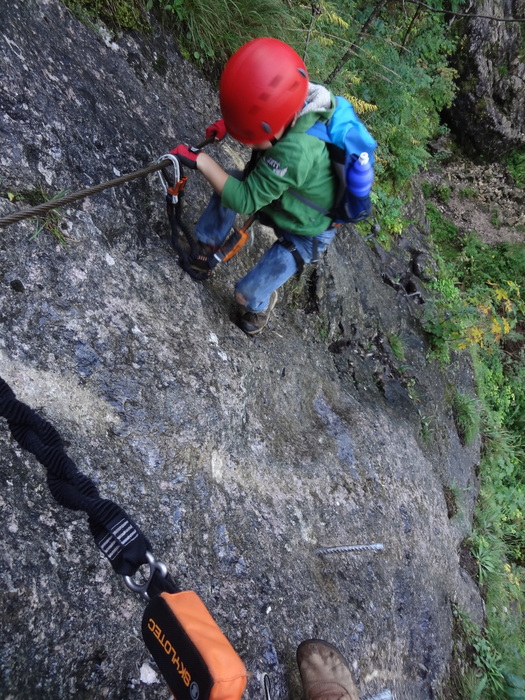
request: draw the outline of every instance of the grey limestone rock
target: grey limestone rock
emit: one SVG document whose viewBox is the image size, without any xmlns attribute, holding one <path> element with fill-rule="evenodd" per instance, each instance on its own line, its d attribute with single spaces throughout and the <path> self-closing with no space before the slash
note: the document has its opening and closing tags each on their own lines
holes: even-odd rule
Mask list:
<svg viewBox="0 0 525 700">
<path fill-rule="evenodd" d="M 498 159 L 512 151 L 525 149 L 525 63 L 523 59 L 523 25 L 518 22 L 507 22 L 485 19 L 492 16 L 501 19 L 523 20 L 525 16 L 525 2 L 521 0 L 487 0 L 477 4 L 471 18 L 462 22 L 465 28 L 465 41 L 455 60 L 459 74 L 457 95 L 451 108 L 446 111 L 446 118 L 453 128 L 460 142 L 469 150 L 479 156 Z"/>
</svg>

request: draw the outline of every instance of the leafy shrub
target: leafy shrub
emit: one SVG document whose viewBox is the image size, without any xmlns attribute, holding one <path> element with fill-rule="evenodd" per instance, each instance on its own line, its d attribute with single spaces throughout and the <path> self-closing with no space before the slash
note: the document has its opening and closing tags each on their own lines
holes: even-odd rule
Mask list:
<svg viewBox="0 0 525 700">
<path fill-rule="evenodd" d="M 398 197 L 388 194 L 385 188 L 378 186 L 371 193 L 371 199 L 373 203 L 375 211 L 375 216 L 381 223 L 381 227 L 383 235 L 394 236 L 399 235 L 402 231 L 406 223 L 401 214 L 403 206 L 402 200 Z M 384 245 L 386 240 L 380 240 Z"/>
<path fill-rule="evenodd" d="M 477 196 L 477 192 L 474 188 L 465 187 L 460 190 L 458 194 L 461 199 L 471 199 L 476 197 Z"/>
<path fill-rule="evenodd" d="M 439 185 L 436 189 L 436 195 L 439 201 L 445 204 L 449 202 L 451 195 L 451 187 Z"/>
<path fill-rule="evenodd" d="M 525 187 L 525 151 L 515 151 L 507 158 L 507 166 L 512 175 L 516 185 L 519 187 Z"/>
<path fill-rule="evenodd" d="M 217 74 L 222 70 L 222 66 L 232 53 L 247 41 L 257 37 L 270 35 L 288 42 L 300 51 L 301 36 L 296 34 L 297 24 L 294 16 L 280 0 L 238 0 L 234 3 L 224 0 L 178 0 L 174 3 L 178 18 L 182 23 L 185 33 L 178 36 L 187 50 L 190 58 L 197 59 L 198 64 L 206 64 Z M 169 10 L 174 9 L 165 5 L 164 0 L 158 0 L 160 6 Z"/>
<path fill-rule="evenodd" d="M 525 248 L 523 244 L 505 242 L 491 246 L 482 242 L 476 232 L 471 232 L 462 240 L 462 251 L 461 268 L 459 272 L 464 283 L 470 285 L 482 283 L 511 280 L 518 282 L 525 279 Z"/>
<path fill-rule="evenodd" d="M 474 666 L 474 672 L 466 673 L 463 679 L 459 682 L 461 698 L 468 698 L 472 700 L 509 700 L 523 697 L 515 691 L 521 690 L 525 684 L 523 677 L 518 674 L 521 668 L 515 668 L 516 653 L 506 648 L 503 654 L 501 650 L 501 640 L 498 636 L 499 630 L 482 631 L 462 609 L 457 606 L 453 606 L 453 617 L 456 634 L 458 641 L 456 645 L 463 657 L 468 654 L 473 660 Z"/>
<path fill-rule="evenodd" d="M 424 180 L 421 184 L 421 188 L 423 195 L 425 199 L 429 199 L 432 195 L 434 190 L 434 188 L 432 184 Z"/>
<path fill-rule="evenodd" d="M 507 419 L 510 427 L 515 434 L 525 436 L 525 359 L 522 352 L 516 359 L 516 363 L 508 370 L 507 376 L 509 384 L 509 391 L 512 397 L 512 405 L 509 407 Z"/>
<path fill-rule="evenodd" d="M 525 606 L 525 478 L 523 467 L 525 460 L 525 375 L 524 352 L 525 308 L 521 295 L 525 271 L 525 246 L 515 244 L 485 245 L 475 233 L 460 237 L 455 226 L 444 219 L 438 209 L 429 204 L 427 209 L 438 262 L 438 279 L 431 285 L 435 294 L 425 310 L 424 324 L 431 337 L 435 352 L 443 362 L 449 359 L 451 349 L 469 348 L 473 357 L 478 401 L 456 394 L 452 400 L 458 432 L 471 439 L 479 428 L 482 437 L 481 488 L 471 546 L 478 565 L 478 575 L 486 603 L 487 623 L 484 632 L 471 633 L 469 638 L 475 673 L 464 675 L 470 679 L 465 697 L 497 700 L 520 697 L 521 689 L 510 682 L 505 674 L 515 674 L 519 684 L 525 656 L 525 631 L 520 618 Z"/>
<path fill-rule="evenodd" d="M 458 251 L 463 247 L 463 242 L 457 226 L 446 219 L 434 204 L 428 203 L 426 208 L 427 216 L 431 225 L 432 238 L 438 248 L 440 253 L 447 260 L 456 260 Z"/>
</svg>

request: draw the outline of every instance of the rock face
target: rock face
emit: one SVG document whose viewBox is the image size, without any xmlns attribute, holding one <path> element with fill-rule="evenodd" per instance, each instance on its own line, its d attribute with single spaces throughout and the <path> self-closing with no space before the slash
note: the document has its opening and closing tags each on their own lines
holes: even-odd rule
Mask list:
<svg viewBox="0 0 525 700">
<path fill-rule="evenodd" d="M 523 48 L 523 24 L 488 20 L 483 16 L 506 17 L 523 20 L 525 16 L 525 0 L 487 0 L 477 4 L 472 18 L 465 22 L 465 42 L 455 59 L 456 65 L 459 72 L 458 93 L 453 105 L 446 113 L 446 119 L 453 129 L 457 138 L 467 149 L 476 154 L 497 159 L 516 149 L 525 149 L 525 64 Z"/>
<path fill-rule="evenodd" d="M 440 157 L 438 165 L 434 164 L 423 174 L 422 180 L 427 188 L 430 184 L 433 199 L 447 220 L 454 222 L 462 236 L 475 231 L 483 242 L 492 245 L 504 243 L 522 243 L 525 239 L 525 190 L 514 185 L 512 175 L 504 165 L 498 162 L 480 163 L 465 157 L 451 157 L 451 151 L 444 148 L 448 140 L 444 139 L 436 143 Z M 444 158 L 443 154 L 450 154 Z"/>
<path fill-rule="evenodd" d="M 477 490 L 478 444 L 462 445 L 448 399 L 453 388 L 473 395 L 473 378 L 466 358 L 457 355 L 445 372 L 429 360 L 420 324 L 425 226 L 417 200 L 400 248 L 390 253 L 370 246 L 351 226 L 342 231 L 316 270 L 287 285 L 268 329 L 253 341 L 233 324 L 232 286 L 273 240 L 270 230 L 257 227 L 254 244 L 203 284 L 194 283 L 178 267 L 170 244 L 162 194 L 154 175 L 85 200 L 61 212 L 52 225 L 70 241 L 64 246 L 46 229 L 35 238 L 35 222 L 27 221 L 2 230 L 0 241 L 0 374 L 21 398 L 54 424 L 79 468 L 96 481 L 101 494 L 123 505 L 150 538 L 154 552 L 183 588 L 196 589 L 252 673 L 246 697 L 261 696 L 261 673 L 269 672 L 277 697 L 299 696 L 294 648 L 304 638 L 319 637 L 337 644 L 351 661 L 362 696 L 390 689 L 406 700 L 432 699 L 446 676 L 451 647 L 451 603 L 458 603 L 478 619 L 482 614 L 479 593 L 459 562 L 460 545 L 468 533 Z M 214 90 L 177 54 L 172 39 L 155 30 L 150 37 L 130 35 L 114 39 L 74 18 L 59 1 L 14 0 L 1 5 L 3 83 L 1 89 L 2 179 L 0 217 L 18 209 L 39 189 L 48 197 L 63 189 L 76 190 L 145 166 L 178 142 L 196 143 L 219 111 Z M 92 543 L 85 517 L 53 502 L 37 460 L 16 446 L 3 419 L 0 423 L 1 526 L 1 697 L 15 699 L 157 699 L 171 697 L 139 636 L 143 602 L 126 588 Z M 190 175 L 185 214 L 191 223 L 204 205 L 210 190 L 197 174 Z M 319 546 L 384 543 L 383 552 L 316 555 Z M 247 153 L 229 140 L 211 151 L 229 168 L 246 158 Z M 404 360 L 394 351 L 396 338 L 402 342 Z"/>
</svg>

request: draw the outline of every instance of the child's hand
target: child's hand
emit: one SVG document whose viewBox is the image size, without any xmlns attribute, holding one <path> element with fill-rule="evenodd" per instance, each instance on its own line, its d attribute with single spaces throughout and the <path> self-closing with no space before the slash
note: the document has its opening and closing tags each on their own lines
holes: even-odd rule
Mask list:
<svg viewBox="0 0 525 700">
<path fill-rule="evenodd" d="M 205 134 L 206 139 L 213 138 L 219 141 L 223 139 L 227 134 L 227 132 L 225 124 L 224 119 L 219 119 L 207 127 Z"/>
<path fill-rule="evenodd" d="M 179 145 L 169 152 L 176 156 L 181 164 L 193 169 L 197 169 L 197 159 L 201 151 L 194 148 L 183 145 Z"/>
</svg>

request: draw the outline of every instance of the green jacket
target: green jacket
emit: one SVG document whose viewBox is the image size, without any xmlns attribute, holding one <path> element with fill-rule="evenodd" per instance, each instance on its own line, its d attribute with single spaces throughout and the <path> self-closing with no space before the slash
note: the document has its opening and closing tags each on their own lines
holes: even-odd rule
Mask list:
<svg viewBox="0 0 525 700">
<path fill-rule="evenodd" d="M 330 227 L 331 219 L 295 198 L 288 190 L 293 190 L 328 210 L 333 207 L 337 186 L 337 180 L 332 167 L 326 144 L 316 137 L 305 133 L 316 121 L 329 121 L 335 107 L 335 98 L 324 86 L 310 84 L 306 103 L 295 124 L 274 146 L 262 152 L 253 171 L 242 181 L 230 176 L 226 181 L 221 200 L 223 205 L 241 214 L 250 214 L 260 210 L 269 217 L 275 225 L 291 233 L 307 236 L 316 236 Z"/>
</svg>

